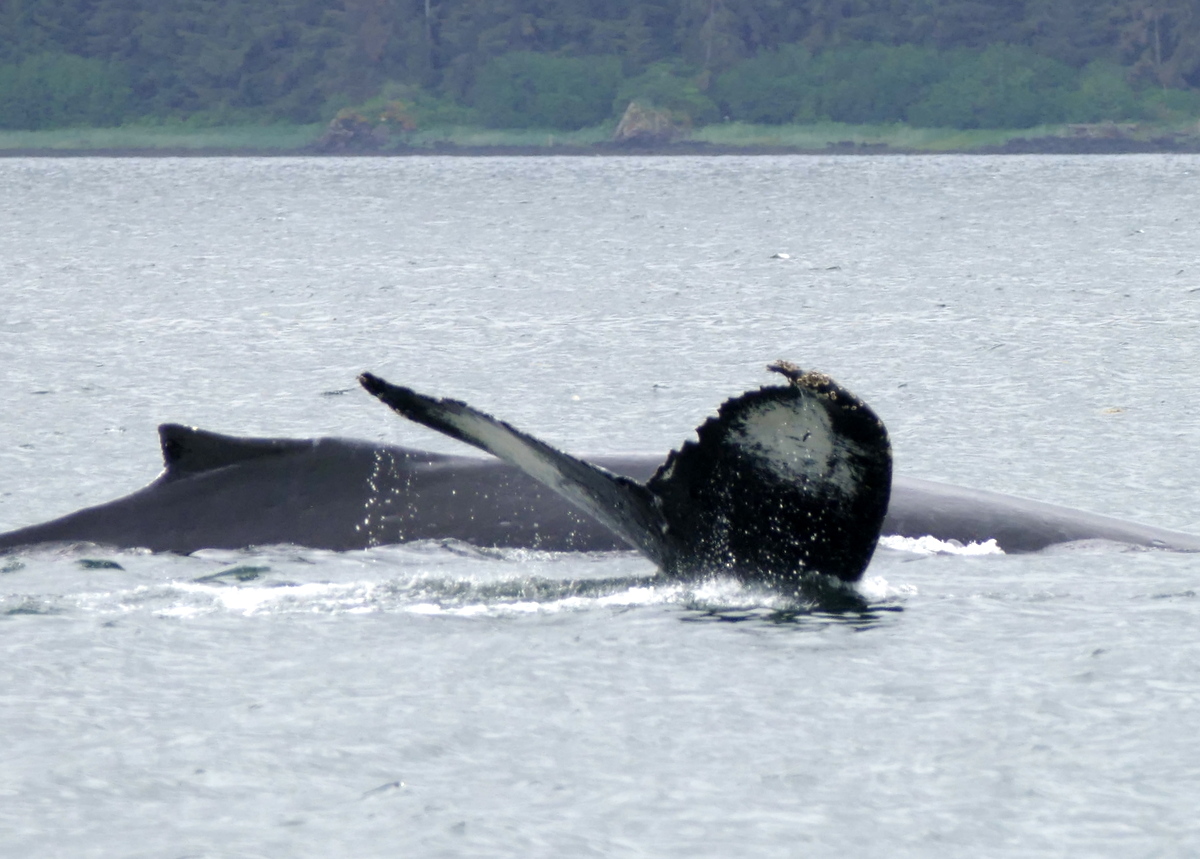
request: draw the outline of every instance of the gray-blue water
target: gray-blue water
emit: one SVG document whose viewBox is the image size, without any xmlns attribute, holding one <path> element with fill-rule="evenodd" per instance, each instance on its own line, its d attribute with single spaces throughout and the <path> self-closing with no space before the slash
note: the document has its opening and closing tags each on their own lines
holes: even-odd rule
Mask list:
<svg viewBox="0 0 1200 859">
<path fill-rule="evenodd" d="M 287 546 L 179 557 L 90 549 L 29 551 L 0 559 L 0 855 L 25 857 L 762 856 L 1192 856 L 1200 849 L 1200 558 L 1153 552 L 1064 552 L 1019 556 L 879 552 L 862 589 L 877 607 L 869 618 L 801 616 L 783 624 L 774 597 L 719 582 L 690 589 L 638 583 L 652 568 L 634 554 L 555 555 L 418 544 L 341 555 Z M 573 452 L 668 451 L 729 396 L 768 381 L 762 366 L 780 356 L 829 373 L 870 402 L 890 426 L 900 472 L 1038 498 L 1184 530 L 1200 531 L 1200 158 L 1193 156 L 1112 157 L 0 160 L 0 531 L 132 492 L 160 470 L 155 425 L 170 420 L 246 436 L 341 435 L 449 450 L 451 444 L 402 422 L 354 386 L 364 368 L 430 393 L 460 397 Z M 201 578 L 237 567 L 268 568 L 253 579 Z"/>
</svg>

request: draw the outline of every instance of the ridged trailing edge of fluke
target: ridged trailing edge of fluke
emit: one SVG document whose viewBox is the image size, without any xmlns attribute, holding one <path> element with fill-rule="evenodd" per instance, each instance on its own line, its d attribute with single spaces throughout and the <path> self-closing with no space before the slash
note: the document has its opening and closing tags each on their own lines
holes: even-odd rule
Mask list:
<svg viewBox="0 0 1200 859">
<path fill-rule="evenodd" d="M 682 579 L 720 573 L 794 592 L 816 572 L 851 583 L 860 579 L 872 556 L 886 515 L 891 486 L 892 456 L 886 427 L 869 406 L 830 378 L 781 361 L 767 368 L 786 377 L 786 385 L 766 386 L 729 399 L 697 429 L 697 439 L 682 444 L 644 485 L 567 454 L 461 401 L 430 397 L 364 372 L 358 379 L 365 389 L 404 417 L 488 452 L 517 467 L 586 511 L 660 566 L 667 575 Z"/>
</svg>

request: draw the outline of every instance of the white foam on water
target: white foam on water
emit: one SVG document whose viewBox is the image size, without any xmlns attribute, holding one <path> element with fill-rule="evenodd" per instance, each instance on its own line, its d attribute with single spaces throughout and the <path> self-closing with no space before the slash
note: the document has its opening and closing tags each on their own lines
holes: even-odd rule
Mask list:
<svg viewBox="0 0 1200 859">
<path fill-rule="evenodd" d="M 144 585 L 126 590 L 82 593 L 57 599 L 57 604 L 100 613 L 126 613 L 145 611 L 160 617 L 185 619 L 221 613 L 249 616 L 270 613 L 313 612 L 363 613 L 379 610 L 375 582 L 281 584 L 273 586 L 235 586 L 179 581 L 155 585 Z"/>
<path fill-rule="evenodd" d="M 172 558 L 166 571 L 176 574 L 163 582 L 146 579 L 163 574 L 162 562 L 130 563 L 141 556 L 119 555 L 124 571 L 79 571 L 75 558 L 50 559 L 44 574 L 26 573 L 29 584 L 43 583 L 25 592 L 0 596 L 0 609 L 24 614 L 87 613 L 105 616 L 137 614 L 181 621 L 214 616 L 247 617 L 312 614 L 347 615 L 390 613 L 468 618 L 532 616 L 658 606 L 719 611 L 793 611 L 796 598 L 726 577 L 683 583 L 645 574 L 648 565 L 632 553 L 561 554 L 519 550 L 462 555 L 458 548 L 432 543 L 415 547 L 394 547 L 322 557 L 316 563 L 290 546 L 249 552 L 206 552 L 204 558 Z M 865 599 L 886 601 L 909 592 L 869 578 L 858 589 Z M 45 577 L 59 577 L 56 593 L 44 590 Z M 213 562 L 239 565 L 212 573 Z M 957 547 L 934 543 L 947 552 Z M 929 555 L 930 540 L 920 541 Z M 893 538 L 883 542 L 899 549 Z M 142 583 L 127 581 L 137 575 Z"/>
<path fill-rule="evenodd" d="M 963 544 L 956 540 L 944 541 L 928 535 L 915 538 L 896 535 L 889 535 L 879 538 L 879 545 L 888 549 L 922 555 L 962 555 L 966 556 L 985 555 L 1001 555 L 1005 554 L 994 538 L 981 543 L 974 542 Z"/>
<path fill-rule="evenodd" d="M 917 586 L 911 584 L 893 585 L 885 578 L 881 576 L 866 576 L 857 584 L 857 590 L 868 602 L 879 602 L 900 597 L 914 596 L 918 594 Z"/>
<path fill-rule="evenodd" d="M 465 617 L 526 615 L 667 604 L 680 601 L 685 589 L 677 583 L 667 582 L 660 586 L 645 584 L 643 580 L 617 581 L 580 593 L 580 586 L 588 580 L 563 579 L 468 577 L 417 575 L 373 581 L 240 583 L 177 581 L 112 590 L 91 591 L 49 598 L 48 607 L 57 610 L 80 610 L 102 614 L 148 613 L 155 616 L 183 620 L 221 614 L 248 617 L 279 614 L 364 614 L 384 612 Z"/>
<path fill-rule="evenodd" d="M 669 584 L 659 587 L 651 587 L 636 585 L 613 593 L 590 596 L 571 595 L 543 600 L 495 598 L 459 604 L 424 601 L 402 606 L 401 610 L 414 614 L 465 617 L 546 614 L 574 611 L 586 611 L 596 608 L 621 608 L 668 604 L 678 602 L 683 590 L 678 584 Z"/>
</svg>

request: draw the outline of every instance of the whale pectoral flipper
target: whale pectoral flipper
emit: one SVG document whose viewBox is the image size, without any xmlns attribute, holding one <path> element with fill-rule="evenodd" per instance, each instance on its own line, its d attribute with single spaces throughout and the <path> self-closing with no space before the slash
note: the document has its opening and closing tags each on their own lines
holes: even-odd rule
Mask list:
<svg viewBox="0 0 1200 859">
<path fill-rule="evenodd" d="M 670 566 L 671 556 L 664 519 L 653 494 L 637 482 L 566 454 L 460 401 L 428 397 L 405 387 L 393 385 L 369 373 L 363 373 L 358 379 L 366 390 L 404 417 L 483 450 L 515 466 L 576 504 L 660 566 Z"/>
</svg>

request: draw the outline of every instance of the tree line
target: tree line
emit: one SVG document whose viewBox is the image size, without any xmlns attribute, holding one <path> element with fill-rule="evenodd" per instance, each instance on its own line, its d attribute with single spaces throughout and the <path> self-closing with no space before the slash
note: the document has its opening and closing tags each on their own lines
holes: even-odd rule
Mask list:
<svg viewBox="0 0 1200 859">
<path fill-rule="evenodd" d="M 1134 118 L 1195 109 L 1200 83 L 1200 0 L 773 0 L 0 0 L 0 126 L 30 128 L 174 118 L 206 122 L 323 121 L 344 107 L 384 96 L 407 105 L 404 123 L 475 122 L 504 127 L 579 127 L 609 119 L 634 97 L 656 103 L 697 124 L 725 118 L 759 122 L 832 120 L 969 127 L 1028 126 L 1039 122 Z"/>
</svg>

